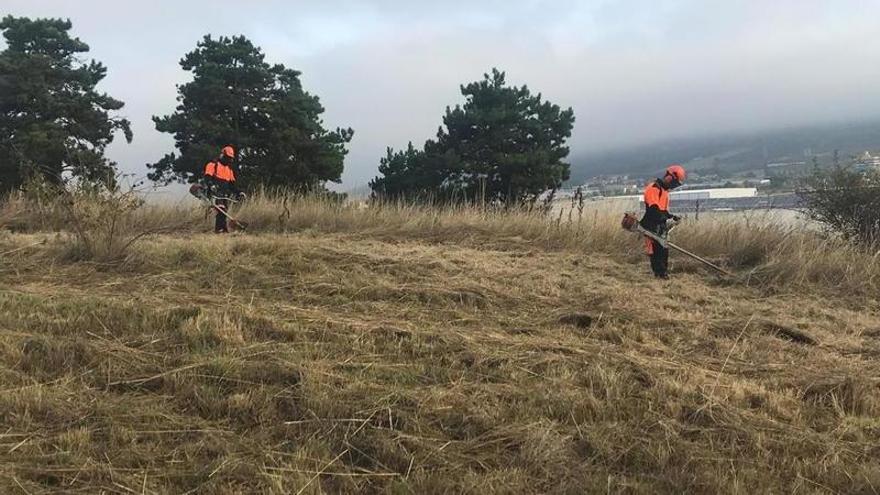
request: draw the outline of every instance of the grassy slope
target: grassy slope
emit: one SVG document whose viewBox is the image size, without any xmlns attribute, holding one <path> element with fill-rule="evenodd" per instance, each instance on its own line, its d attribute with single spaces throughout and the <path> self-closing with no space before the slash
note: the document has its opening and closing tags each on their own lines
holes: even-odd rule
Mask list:
<svg viewBox="0 0 880 495">
<path fill-rule="evenodd" d="M 476 237 L 445 244 L 367 234 L 304 233 L 222 238 L 189 234 L 156 237 L 139 246 L 135 258 L 121 267 L 63 260 L 59 239 L 0 258 L 0 493 L 83 492 L 136 493 L 321 492 L 475 493 L 560 492 L 688 492 L 711 493 L 818 492 L 875 493 L 880 489 L 880 394 L 875 377 L 880 373 L 880 320 L 876 300 L 813 291 L 748 288 L 714 281 L 691 265 L 670 284 L 648 280 L 646 265 L 513 239 L 486 244 Z M 800 328 L 819 340 L 817 345 L 788 341 L 772 324 Z M 18 234 L 1 239 L 0 252 L 26 245 L 41 236 Z M 594 318 L 588 329 L 559 323 L 559 318 L 581 312 Z"/>
</svg>

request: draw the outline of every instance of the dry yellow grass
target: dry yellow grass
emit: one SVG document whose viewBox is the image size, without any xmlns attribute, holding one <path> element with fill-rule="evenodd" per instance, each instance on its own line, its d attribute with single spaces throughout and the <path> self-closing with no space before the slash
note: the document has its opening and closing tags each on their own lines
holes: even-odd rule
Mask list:
<svg viewBox="0 0 880 495">
<path fill-rule="evenodd" d="M 167 219 L 194 218 L 171 233 L 149 236 L 112 261 L 70 256 L 70 233 L 46 232 L 19 221 L 20 233 L 0 235 L 0 415 L 0 493 L 700 493 L 876 493 L 880 488 L 880 388 L 880 307 L 876 300 L 876 268 L 865 264 L 871 255 L 775 228 L 747 232 L 735 222 L 683 228 L 678 240 L 734 268 L 748 285 L 716 279 L 692 263 L 675 258 L 678 275 L 669 284 L 650 280 L 636 240 L 619 232 L 617 213 L 558 224 L 524 212 L 442 211 L 403 206 L 364 209 L 331 205 L 312 199 L 289 204 L 283 218 L 276 202 L 258 198 L 240 213 L 252 223 L 251 234 L 221 237 L 200 233 L 199 214 L 185 208 Z"/>
</svg>

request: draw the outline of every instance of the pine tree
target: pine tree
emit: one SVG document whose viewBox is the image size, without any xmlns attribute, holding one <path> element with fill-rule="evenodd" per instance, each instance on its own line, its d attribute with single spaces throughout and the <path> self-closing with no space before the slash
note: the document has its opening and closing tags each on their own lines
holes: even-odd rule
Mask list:
<svg viewBox="0 0 880 495">
<path fill-rule="evenodd" d="M 7 16 L 0 23 L 7 47 L 0 55 L 0 192 L 20 187 L 30 174 L 41 176 L 50 182 L 57 183 L 67 176 L 93 181 L 113 181 L 116 164 L 104 157 L 105 149 L 113 140 L 115 131 L 122 130 L 128 143 L 133 139 L 128 119 L 111 116 L 110 112 L 121 109 L 124 103 L 96 90 L 97 84 L 106 76 L 107 68 L 93 60 L 87 63 L 81 62 L 78 55 L 90 51 L 87 44 L 69 35 L 72 25 L 69 20 L 19 18 Z"/>
<path fill-rule="evenodd" d="M 542 100 L 542 95 L 532 95 L 528 87 L 507 86 L 504 72 L 493 69 L 492 74 L 484 74 L 484 79 L 461 87 L 461 92 L 466 100 L 464 105 L 447 109 L 436 139 L 427 141 L 423 152 L 409 151 L 403 154 L 394 154 L 392 149 L 380 165 L 380 171 L 384 176 L 372 180 L 371 186 L 377 195 L 422 197 L 430 190 L 433 197 L 445 199 L 482 199 L 491 201 L 514 202 L 535 197 L 544 191 L 558 187 L 569 178 L 569 164 L 563 161 L 570 154 L 565 142 L 570 136 L 575 121 L 572 109 L 563 110 L 558 106 Z"/>
<path fill-rule="evenodd" d="M 148 167 L 152 169 L 149 178 L 157 182 L 194 181 L 200 177 L 205 163 L 216 156 L 221 146 L 229 144 L 234 146 L 238 154 L 239 181 L 246 186 L 262 185 L 312 190 L 322 187 L 325 181 L 340 181 L 347 144 L 353 136 L 352 129 L 325 130 L 320 117 L 324 110 L 318 98 L 304 91 L 297 71 L 265 62 L 263 52 L 243 36 L 213 38 L 206 35 L 193 51 L 185 55 L 180 64 L 183 69 L 192 73 L 193 81 L 179 86 L 178 107 L 172 115 L 153 118 L 158 131 L 174 134 L 178 154 L 169 154 Z"/>
</svg>

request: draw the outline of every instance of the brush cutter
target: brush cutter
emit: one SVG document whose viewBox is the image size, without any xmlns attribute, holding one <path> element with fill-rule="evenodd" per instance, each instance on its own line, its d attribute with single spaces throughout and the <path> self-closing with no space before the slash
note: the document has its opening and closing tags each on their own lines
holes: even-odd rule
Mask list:
<svg viewBox="0 0 880 495">
<path fill-rule="evenodd" d="M 729 277 L 736 277 L 732 273 L 705 259 L 680 247 L 661 236 L 642 227 L 633 213 L 625 213 L 621 225 L 625 230 L 639 234 L 652 239 L 665 248 L 672 249 L 686 255 L 711 268 Z M 669 227 L 670 232 L 677 224 L 674 224 Z"/>
<path fill-rule="evenodd" d="M 233 228 L 237 230 L 245 231 L 248 226 L 246 222 L 240 221 L 231 216 L 225 209 L 219 207 L 215 202 L 217 200 L 225 200 L 233 203 L 237 201 L 231 198 L 212 196 L 209 197 L 204 186 L 200 184 L 193 184 L 189 190 L 190 193 L 204 203 L 217 212 L 225 216 Z"/>
</svg>

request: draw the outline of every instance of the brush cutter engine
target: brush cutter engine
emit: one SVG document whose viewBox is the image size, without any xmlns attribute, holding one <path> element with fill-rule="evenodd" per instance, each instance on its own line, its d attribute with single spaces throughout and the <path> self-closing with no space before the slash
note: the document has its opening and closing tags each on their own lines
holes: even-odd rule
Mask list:
<svg viewBox="0 0 880 495">
<path fill-rule="evenodd" d="M 189 189 L 189 193 L 200 200 L 210 202 L 211 200 L 206 193 L 206 188 L 201 184 L 192 184 Z"/>
<path fill-rule="evenodd" d="M 625 213 L 623 218 L 621 222 L 621 225 L 624 230 L 631 231 L 637 231 L 638 220 L 634 214 L 630 213 Z"/>
<path fill-rule="evenodd" d="M 625 230 L 632 232 L 641 232 L 645 230 L 640 224 L 635 214 L 630 212 L 626 212 L 621 222 L 621 227 Z M 672 220 L 668 220 L 664 231 L 664 235 L 659 235 L 665 238 L 665 234 L 667 234 L 675 227 L 679 225 L 680 221 Z"/>
</svg>

